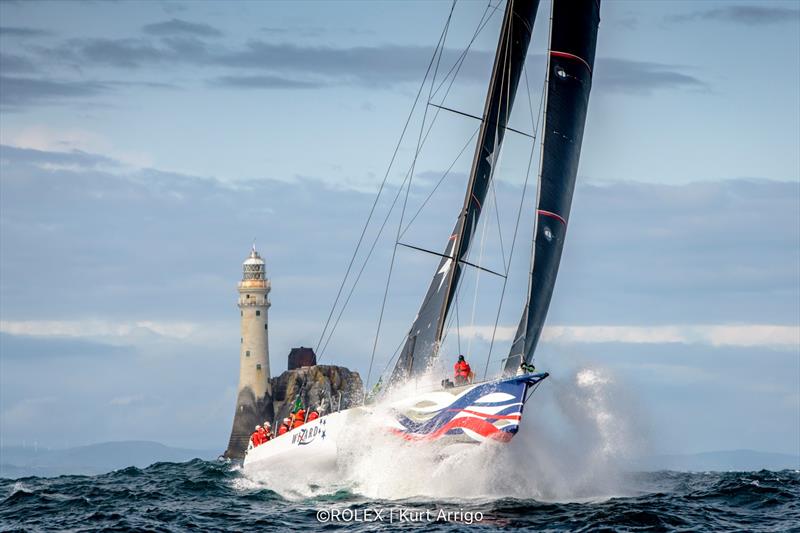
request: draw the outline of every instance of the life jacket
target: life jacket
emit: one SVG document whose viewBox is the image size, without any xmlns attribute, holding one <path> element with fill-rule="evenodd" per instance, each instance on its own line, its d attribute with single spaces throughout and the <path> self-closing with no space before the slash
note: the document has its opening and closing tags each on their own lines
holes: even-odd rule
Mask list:
<svg viewBox="0 0 800 533">
<path fill-rule="evenodd" d="M 266 430 L 262 428 L 259 432 L 260 439 L 262 444 L 267 442 L 269 440 L 269 436 Z"/>
<path fill-rule="evenodd" d="M 254 431 L 250 439 L 254 447 L 256 447 L 262 444 L 262 437 L 260 431 Z"/>
<path fill-rule="evenodd" d="M 307 419 L 308 423 L 309 422 L 313 420 L 315 420 L 320 417 L 319 416 L 318 412 L 314 411 L 311 411 L 308 416 Z"/>
<path fill-rule="evenodd" d="M 471 374 L 471 369 L 469 365 L 466 361 L 458 361 L 454 366 L 455 376 L 465 378 L 463 379 L 468 379 L 470 372 Z"/>
<path fill-rule="evenodd" d="M 295 413 L 294 418 L 292 425 L 292 429 L 302 426 L 305 422 L 305 409 L 300 409 Z"/>
<path fill-rule="evenodd" d="M 277 435 L 279 436 L 283 435 L 289 431 L 289 429 L 287 425 L 283 424 L 282 423 L 280 427 L 279 427 Z"/>
</svg>

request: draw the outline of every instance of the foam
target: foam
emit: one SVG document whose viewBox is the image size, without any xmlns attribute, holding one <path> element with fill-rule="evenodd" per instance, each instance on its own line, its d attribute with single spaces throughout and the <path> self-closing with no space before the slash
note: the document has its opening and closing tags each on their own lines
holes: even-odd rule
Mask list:
<svg viewBox="0 0 800 533">
<path fill-rule="evenodd" d="M 467 444 L 444 447 L 436 443 L 407 442 L 387 433 L 381 421 L 388 412 L 392 396 L 374 407 L 373 416 L 367 417 L 338 440 L 339 453 L 336 472 L 303 472 L 301 468 L 279 475 L 262 473 L 248 479 L 257 486 L 269 488 L 290 499 L 314 497 L 345 490 L 370 499 L 397 500 L 420 497 L 433 500 L 517 498 L 545 501 L 592 501 L 622 494 L 621 465 L 638 450 L 635 416 L 627 407 L 631 403 L 610 373 L 602 368 L 587 367 L 576 370 L 570 377 L 546 381 L 527 404 L 520 431 L 509 444 L 488 441 L 478 445 Z M 410 390 L 399 390 L 392 397 L 407 396 Z"/>
</svg>

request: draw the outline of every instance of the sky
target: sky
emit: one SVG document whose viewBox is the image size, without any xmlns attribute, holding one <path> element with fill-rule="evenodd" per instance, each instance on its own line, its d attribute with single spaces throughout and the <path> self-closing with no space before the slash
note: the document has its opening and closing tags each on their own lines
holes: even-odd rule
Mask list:
<svg viewBox="0 0 800 533">
<path fill-rule="evenodd" d="M 270 346 L 273 375 L 284 370 L 290 347 L 316 346 L 379 185 L 388 178 L 365 242 L 370 244 L 385 216 L 389 221 L 327 347 L 318 350 L 322 363 L 339 363 L 367 375 L 399 214 L 389 208 L 410 168 L 425 106 L 416 106 L 393 165 L 389 163 L 452 5 L 448 2 L 5 2 L 0 2 L 0 433 L 3 445 L 42 443 L 67 446 L 110 440 L 143 439 L 199 448 L 225 448 L 235 405 L 239 340 L 236 283 L 254 238 L 271 277 Z M 567 245 L 536 364 L 554 375 L 551 395 L 583 368 L 601 369 L 639 408 L 637 424 L 655 452 L 674 453 L 743 448 L 800 453 L 800 11 L 797 2 L 605 2 L 602 6 L 594 80 Z M 509 133 L 496 176 L 496 208 L 489 213 L 471 257 L 491 269 L 511 271 L 493 347 L 489 348 L 502 284 L 492 276 L 466 275 L 458 305 L 460 328 L 449 334 L 442 353 L 465 351 L 478 368 L 498 368 L 524 303 L 535 174 L 527 171 L 532 142 Z M 461 204 L 476 124 L 463 116 L 430 110 L 426 120 L 436 119 L 414 168 L 402 241 L 441 250 Z M 434 102 L 479 115 L 494 52 L 503 5 L 463 1 L 456 4 L 444 47 Z M 387 367 L 426 290 L 437 259 L 400 249 L 392 277 L 371 379 Z M 511 126 L 534 133 L 546 49 L 548 2 L 542 3 Z M 487 15 L 455 79 L 444 77 Z M 521 205 L 520 232 L 514 241 L 514 220 Z"/>
</svg>

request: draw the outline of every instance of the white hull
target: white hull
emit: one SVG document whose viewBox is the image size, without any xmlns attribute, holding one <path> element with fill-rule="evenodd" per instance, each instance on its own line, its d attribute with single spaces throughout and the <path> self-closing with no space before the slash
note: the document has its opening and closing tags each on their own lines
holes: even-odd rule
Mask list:
<svg viewBox="0 0 800 533">
<path fill-rule="evenodd" d="M 319 472 L 330 472 L 336 469 L 340 452 L 339 445 L 345 435 L 352 438 L 353 431 L 366 427 L 380 427 L 397 438 L 422 445 L 426 442 L 441 442 L 445 444 L 479 443 L 488 440 L 508 442 L 518 430 L 528 388 L 546 378 L 548 374 L 528 374 L 507 379 L 455 388 L 425 392 L 392 404 L 386 409 L 377 410 L 369 406 L 361 406 L 330 414 L 319 418 L 247 451 L 243 465 L 245 472 L 285 472 L 299 464 Z"/>
<path fill-rule="evenodd" d="M 246 471 L 258 471 L 267 470 L 284 471 L 301 462 L 306 468 L 327 471 L 336 468 L 337 452 L 337 440 L 352 420 L 358 417 L 361 406 L 324 416 L 275 438 L 262 445 L 248 450 L 244 460 L 243 466 Z"/>
</svg>

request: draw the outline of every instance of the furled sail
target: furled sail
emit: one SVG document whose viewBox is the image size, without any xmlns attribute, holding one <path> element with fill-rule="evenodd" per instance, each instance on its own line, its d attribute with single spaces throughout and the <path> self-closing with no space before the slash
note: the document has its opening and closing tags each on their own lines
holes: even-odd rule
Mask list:
<svg viewBox="0 0 800 533">
<path fill-rule="evenodd" d="M 435 355 L 444 329 L 448 311 L 455 295 L 467 255 L 489 187 L 494 165 L 497 160 L 523 68 L 539 1 L 535 0 L 508 0 L 502 25 L 475 153 L 463 207 L 425 297 L 408 335 L 393 372 L 391 380 L 398 381 L 424 372 Z"/>
<path fill-rule="evenodd" d="M 529 363 L 539 340 L 551 299 L 563 248 L 578 167 L 593 72 L 599 16 L 600 0 L 554 0 L 548 62 L 548 73 L 541 167 L 529 296 L 505 367 L 505 374 L 514 373 L 523 361 Z"/>
</svg>

